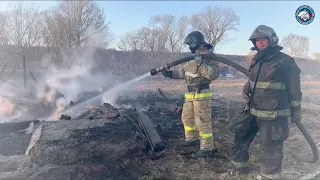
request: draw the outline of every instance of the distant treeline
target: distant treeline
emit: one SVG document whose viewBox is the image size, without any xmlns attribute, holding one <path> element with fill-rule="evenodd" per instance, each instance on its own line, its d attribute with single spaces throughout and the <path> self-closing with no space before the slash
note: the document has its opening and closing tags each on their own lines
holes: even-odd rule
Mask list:
<svg viewBox="0 0 320 180">
<path fill-rule="evenodd" d="M 81 58 L 82 56 L 88 60 L 86 61 L 93 60 L 94 64 L 92 71 L 99 72 L 110 72 L 116 74 L 127 74 L 138 75 L 150 71 L 150 69 L 159 67 L 171 61 L 170 59 L 171 55 L 162 52 L 149 54 L 145 52 L 137 51 L 119 51 L 110 49 L 84 48 L 86 47 L 72 48 L 68 50 L 60 51 L 58 49 L 54 49 L 43 47 L 31 47 L 26 50 L 27 69 L 36 70 L 46 70 L 49 62 L 58 66 L 64 66 L 66 61 L 70 65 L 75 57 L 71 57 L 76 53 L 77 58 Z M 22 57 L 14 52 L 16 51 L 17 47 L 13 46 L 0 46 L 0 70 L 8 63 L 6 71 L 22 70 Z M 223 55 L 219 54 L 217 55 L 222 56 L 246 67 L 248 64 L 247 56 L 231 55 Z M 320 66 L 317 61 L 305 59 L 295 59 L 301 69 L 305 69 L 311 66 Z M 188 53 L 180 53 L 174 55 L 176 59 L 192 55 Z"/>
</svg>

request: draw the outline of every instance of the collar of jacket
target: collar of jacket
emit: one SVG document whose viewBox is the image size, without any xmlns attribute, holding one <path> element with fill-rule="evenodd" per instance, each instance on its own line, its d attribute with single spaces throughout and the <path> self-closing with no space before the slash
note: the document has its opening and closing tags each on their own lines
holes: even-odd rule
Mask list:
<svg viewBox="0 0 320 180">
<path fill-rule="evenodd" d="M 263 50 L 259 51 L 258 52 L 254 57 L 253 60 L 258 62 L 262 62 L 266 60 L 271 59 L 269 58 L 275 54 L 275 53 L 280 52 L 283 48 L 283 47 L 276 45 L 278 46 L 272 47 L 270 46 Z"/>
<path fill-rule="evenodd" d="M 278 46 L 272 47 L 269 46 L 269 47 L 261 51 L 258 51 L 258 52 L 254 57 L 252 60 L 252 64 L 250 65 L 249 72 L 250 70 L 250 69 L 254 67 L 257 63 L 264 62 L 271 60 L 271 56 L 272 57 L 281 50 L 283 49 L 283 47 L 276 45 Z"/>
<path fill-rule="evenodd" d="M 207 60 L 207 59 L 204 58 L 200 55 L 202 54 L 196 54 L 194 57 L 194 61 L 197 61 L 195 62 L 200 63 Z M 206 54 L 215 54 L 211 51 L 210 51 Z"/>
</svg>

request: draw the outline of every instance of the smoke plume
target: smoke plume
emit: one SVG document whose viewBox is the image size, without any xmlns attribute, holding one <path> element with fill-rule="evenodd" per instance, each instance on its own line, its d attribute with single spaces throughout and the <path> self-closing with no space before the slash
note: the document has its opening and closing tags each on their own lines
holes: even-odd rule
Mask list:
<svg viewBox="0 0 320 180">
<path fill-rule="evenodd" d="M 0 123 L 7 122 L 20 117 L 27 112 L 27 109 L 22 106 L 21 107 L 21 103 L 16 103 L 15 101 L 23 100 L 26 95 L 27 95 L 27 91 L 21 87 L 22 88 L 18 88 L 13 86 L 9 83 L 4 83 L 0 85 Z"/>
<path fill-rule="evenodd" d="M 114 75 L 97 73 L 92 70 L 95 64 L 93 56 L 97 48 L 93 47 L 82 47 L 78 49 L 74 49 L 70 52 L 63 54 L 63 60 L 62 64 L 58 67 L 54 66 L 50 66 L 49 70 L 45 76 L 44 84 L 39 84 L 37 96 L 38 99 L 44 98 L 47 102 L 55 107 L 55 111 L 49 119 L 56 119 L 60 116 L 62 111 L 68 106 L 70 102 L 76 103 L 85 99 L 86 99 L 86 93 L 95 92 L 97 93 L 114 83 L 118 80 Z M 48 85 L 50 90 L 48 92 Z"/>
<path fill-rule="evenodd" d="M 62 111 L 66 109 L 70 105 L 71 101 L 76 106 L 77 102 L 83 101 L 85 100 L 94 93 L 96 94 L 104 92 L 101 102 L 105 103 L 107 102 L 114 105 L 118 97 L 125 94 L 130 95 L 131 90 L 138 81 L 148 76 L 149 73 L 125 83 L 121 79 L 121 77 L 106 73 L 97 72 L 97 64 L 94 60 L 94 56 L 99 44 L 99 34 L 88 41 L 86 46 L 71 48 L 60 53 L 62 57 L 62 61 L 57 65 L 51 64 L 52 60 L 50 55 L 45 56 L 41 63 L 45 71 L 37 77 L 37 81 L 34 82 L 28 78 L 33 84 L 32 86 L 28 81 L 29 88 L 27 89 L 13 87 L 6 84 L 0 86 L 0 122 L 9 120 L 16 117 L 22 117 L 26 115 L 37 116 L 32 110 L 36 111 L 43 107 L 50 109 L 50 114 L 45 117 L 32 117 L 50 120 L 57 120 L 61 115 Z M 27 106 L 21 106 L 19 103 L 12 100 L 21 98 L 22 96 L 33 100 L 35 104 L 41 105 L 41 106 L 31 109 Z"/>
</svg>

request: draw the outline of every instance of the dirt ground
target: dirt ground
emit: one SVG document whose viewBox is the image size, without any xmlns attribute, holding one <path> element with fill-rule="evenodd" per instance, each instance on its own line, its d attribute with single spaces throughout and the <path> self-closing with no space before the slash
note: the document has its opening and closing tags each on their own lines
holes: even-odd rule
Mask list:
<svg viewBox="0 0 320 180">
<path fill-rule="evenodd" d="M 212 111 L 214 141 L 216 149 L 214 157 L 198 159 L 196 160 L 189 158 L 189 155 L 180 155 L 176 149 L 178 144 L 183 138 L 183 127 L 181 122 L 179 113 L 170 111 L 172 106 L 180 105 L 183 101 L 183 94 L 185 90 L 184 81 L 180 80 L 154 80 L 151 78 L 142 82 L 136 86 L 136 92 L 132 93 L 128 96 L 120 97 L 118 103 L 122 108 L 130 106 L 133 102 L 138 102 L 144 107 L 147 114 L 154 124 L 156 129 L 167 148 L 163 155 L 157 159 L 153 160 L 147 158 L 146 154 L 141 154 L 141 151 L 135 147 L 139 140 L 140 136 L 128 137 L 126 132 L 132 133 L 132 127 L 127 124 L 120 124 L 129 121 L 126 117 L 120 118 L 120 123 L 111 134 L 106 127 L 92 128 L 84 129 L 66 133 L 73 126 L 83 125 L 80 120 L 75 123 L 71 121 L 51 122 L 45 129 L 51 127 L 56 128 L 53 132 L 58 133 L 58 126 L 66 129 L 62 132 L 67 135 L 58 135 L 64 138 L 63 141 L 67 148 L 72 149 L 73 145 L 80 145 L 90 152 L 82 154 L 75 162 L 62 167 L 48 168 L 46 176 L 38 176 L 30 179 L 54 179 L 53 174 L 66 178 L 65 172 L 72 172 L 71 179 L 139 179 L 143 180 L 156 179 L 232 179 L 237 180 L 254 179 L 258 176 L 258 172 L 254 172 L 248 175 L 241 175 L 232 173 L 228 165 L 230 158 L 229 154 L 234 135 L 227 129 L 230 121 L 235 117 L 245 103 L 241 96 L 241 89 L 247 79 L 239 79 L 217 80 L 212 85 L 214 95 Z M 292 151 L 309 154 L 311 153 L 309 146 L 297 128 L 294 124 L 290 124 L 290 136 L 285 144 L 285 157 L 283 165 L 283 172 L 287 177 L 287 179 L 297 179 L 303 175 L 310 172 L 319 167 L 320 163 L 310 164 L 298 162 L 290 153 Z M 319 119 L 320 96 L 319 91 L 320 81 L 313 79 L 302 79 L 302 83 L 303 101 L 302 105 L 303 115 L 303 123 L 306 127 L 314 139 L 317 145 L 320 145 L 319 132 L 320 125 Z M 251 154 L 250 163 L 258 165 L 259 144 L 256 138 L 250 149 Z M 119 149 L 126 152 L 109 152 L 105 153 L 98 147 L 105 148 L 111 147 L 103 142 L 112 142 L 113 147 L 118 141 Z M 48 142 L 53 152 L 56 146 L 58 142 L 47 133 L 47 140 L 42 139 L 42 142 Z M 102 173 L 88 176 L 83 175 L 83 173 L 101 168 L 108 169 Z M 130 111 L 126 110 L 121 114 L 125 114 L 132 118 L 136 115 Z M 107 157 L 113 156 L 118 153 L 122 157 L 106 161 Z M 0 143 L 4 142 L 13 134 L 0 137 Z M 160 88 L 164 93 L 167 99 L 160 97 L 157 88 Z M 113 134 L 118 132 L 123 127 L 122 134 Z M 87 166 L 77 167 L 79 162 Z M 23 154 L 22 150 L 16 151 L 18 155 Z M 89 123 L 91 128 L 94 121 L 85 123 Z M 77 134 L 71 136 L 67 139 L 68 134 Z M 88 147 L 93 144 L 94 149 Z M 93 154 L 99 151 L 100 154 Z M 52 133 L 52 137 L 57 135 Z M 79 158 L 85 158 L 85 161 Z"/>
</svg>

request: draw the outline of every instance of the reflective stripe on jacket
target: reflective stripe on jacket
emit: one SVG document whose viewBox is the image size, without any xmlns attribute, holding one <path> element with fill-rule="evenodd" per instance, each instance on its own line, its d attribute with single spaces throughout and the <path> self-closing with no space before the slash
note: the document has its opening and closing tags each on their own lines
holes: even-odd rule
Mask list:
<svg viewBox="0 0 320 180">
<path fill-rule="evenodd" d="M 184 78 L 187 85 L 190 86 L 195 86 L 202 83 L 206 83 L 210 84 L 211 82 L 219 77 L 219 66 L 217 62 L 215 61 L 202 59 L 199 57 L 198 59 L 192 60 L 188 62 L 179 69 L 177 70 L 172 70 L 172 78 L 175 79 L 179 79 Z M 212 95 L 211 91 L 208 89 L 204 89 L 199 92 L 200 93 L 193 92 L 189 92 L 185 93 L 185 100 L 190 101 L 198 100 L 211 99 Z"/>
<path fill-rule="evenodd" d="M 267 119 L 274 119 L 281 116 L 290 116 L 292 112 L 296 111 L 301 109 L 301 99 L 302 95 L 300 85 L 300 74 L 301 70 L 299 68 L 296 64 L 293 58 L 279 51 L 274 54 L 267 60 L 262 63 L 260 72 L 258 78 L 255 91 L 250 106 L 251 110 L 250 111 L 254 116 Z M 258 69 L 259 67 L 258 62 L 256 65 L 250 68 L 250 75 L 248 83 L 250 87 L 250 91 L 252 92 L 257 75 Z M 256 62 L 253 61 L 252 64 Z"/>
</svg>

